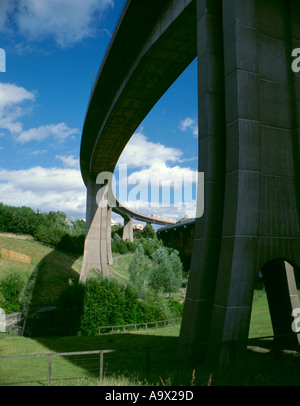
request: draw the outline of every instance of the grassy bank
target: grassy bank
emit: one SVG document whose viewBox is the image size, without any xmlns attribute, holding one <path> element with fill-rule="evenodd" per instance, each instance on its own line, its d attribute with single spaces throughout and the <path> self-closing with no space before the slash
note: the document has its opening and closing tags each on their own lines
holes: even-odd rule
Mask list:
<svg viewBox="0 0 300 406">
<path fill-rule="evenodd" d="M 163 328 L 144 330 L 128 333 L 107 334 L 99 336 L 82 337 L 32 338 L 4 336 L 0 341 L 0 356 L 51 353 L 56 352 L 87 351 L 105 349 L 115 349 L 116 353 L 104 356 L 104 378 L 102 384 L 108 386 L 143 386 L 162 385 L 162 381 L 166 386 L 188 386 L 192 384 L 196 386 L 206 386 L 212 372 L 212 386 L 250 386 L 254 385 L 271 386 L 298 386 L 300 382 L 299 355 L 285 350 L 279 358 L 277 353 L 268 350 L 262 351 L 261 348 L 267 348 L 272 340 L 258 340 L 254 342 L 250 339 L 272 334 L 266 295 L 258 284 L 255 291 L 249 335 L 249 343 L 248 350 L 237 361 L 234 366 L 213 370 L 203 364 L 179 362 L 176 357 L 180 329 L 180 325 Z M 53 358 L 53 374 L 52 385 L 77 385 L 81 386 L 92 385 L 98 385 L 99 361 L 90 356 L 82 360 L 67 357 Z M 48 361 L 45 357 L 40 359 L 0 361 L 0 385 L 11 382 L 26 382 L 25 385 L 47 385 Z"/>
<path fill-rule="evenodd" d="M 87 351 L 103 349 L 115 349 L 116 353 L 104 355 L 104 379 L 102 384 L 108 386 L 145 386 L 162 385 L 162 381 L 166 386 L 188 386 L 192 384 L 196 386 L 206 386 L 212 372 L 212 386 L 250 386 L 254 385 L 273 386 L 283 386 L 300 385 L 299 358 L 290 353 L 284 353 L 278 360 L 271 352 L 265 353 L 260 353 L 249 350 L 233 366 L 222 369 L 214 370 L 202 364 L 181 362 L 176 359 L 176 353 L 178 341 L 179 326 L 170 328 L 162 329 L 145 332 L 110 334 L 102 336 L 84 337 L 74 337 L 33 339 L 20 337 L 6 337 L 1 339 L 0 349 L 0 355 L 37 354 L 69 351 Z M 84 358 L 54 357 L 52 363 L 52 385 L 98 385 L 99 367 L 99 357 L 93 359 L 91 355 Z M 0 385 L 11 383 L 38 386 L 47 385 L 48 358 L 37 358 L 28 360 L 0 360 Z"/>
<path fill-rule="evenodd" d="M 284 385 L 300 385 L 299 357 L 290 352 L 285 352 L 279 357 L 271 351 L 262 351 L 261 348 L 269 348 L 273 339 L 259 340 L 259 337 L 273 335 L 266 294 L 260 282 L 255 287 L 249 335 L 249 350 L 230 368 L 212 370 L 206 366 L 195 363 L 181 363 L 176 358 L 180 326 L 145 330 L 140 330 L 136 332 L 84 337 L 33 338 L 0 336 L 0 356 L 7 356 L 112 349 L 117 351 L 104 357 L 104 376 L 103 385 L 111 386 L 144 385 L 173 385 L 206 385 L 212 372 L 212 385 Z M 24 264 L 0 259 L 0 278 L 11 272 L 16 272 L 28 277 L 38 265 L 42 265 L 37 287 L 37 297 L 41 306 L 52 304 L 71 279 L 78 279 L 81 267 L 82 257 L 75 257 L 42 245 L 34 241 L 16 239 L 0 236 L 0 248 L 6 248 L 31 256 L 32 264 Z M 53 385 L 98 385 L 99 358 L 88 357 L 84 360 L 65 357 L 53 357 Z M 46 357 L 27 360 L 0 360 L 0 385 L 11 383 L 29 385 L 47 385 L 48 360 Z M 114 265 L 109 270 L 111 277 L 122 283 L 128 279 L 128 267 L 132 254 L 127 254 L 114 259 Z"/>
</svg>

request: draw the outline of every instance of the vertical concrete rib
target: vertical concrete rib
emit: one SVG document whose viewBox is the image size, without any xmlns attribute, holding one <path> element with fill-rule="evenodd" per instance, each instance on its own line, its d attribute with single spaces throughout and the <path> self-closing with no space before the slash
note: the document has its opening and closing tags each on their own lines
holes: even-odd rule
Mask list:
<svg viewBox="0 0 300 406">
<path fill-rule="evenodd" d="M 213 362 L 222 363 L 232 361 L 239 348 L 244 348 L 248 337 L 254 282 L 259 269 L 271 259 L 282 258 L 299 263 L 299 208 L 296 203 L 297 187 L 297 177 L 293 160 L 293 126 L 289 71 L 291 67 L 288 63 L 287 27 L 291 23 L 287 17 L 288 3 L 280 0 L 267 0 L 261 1 L 223 0 L 223 11 L 225 70 L 226 133 L 226 169 L 224 215 L 218 275 L 209 336 L 208 359 Z M 285 306 L 284 317 L 289 324 L 291 307 Z M 292 290 L 291 285 L 282 296 L 288 297 L 287 291 Z M 273 312 L 274 319 L 282 317 L 280 315 Z M 274 271 L 271 278 L 276 278 Z"/>
<path fill-rule="evenodd" d="M 128 241 L 132 242 L 134 241 L 133 234 L 133 218 L 125 218 L 124 216 L 123 238 L 122 236 L 123 241 L 130 240 Z"/>
<path fill-rule="evenodd" d="M 300 335 L 292 334 L 291 326 L 294 319 L 292 315 L 292 310 L 300 307 L 293 266 L 290 264 L 283 260 L 278 259 L 270 262 L 262 268 L 263 279 L 265 285 L 274 335 L 274 339 L 276 347 L 283 347 L 287 344 L 291 345 L 295 345 L 299 344 L 299 337 Z"/>
<path fill-rule="evenodd" d="M 238 0 L 223 1 L 224 62 L 226 121 L 226 162 L 224 212 L 221 245 L 217 280 L 209 335 L 208 360 L 226 362 L 232 357 L 237 345 L 248 337 L 248 327 L 250 322 L 253 287 L 256 271 L 256 264 L 257 238 L 259 219 L 260 185 L 260 135 L 258 102 L 259 98 L 257 64 L 257 35 L 255 25 L 255 0 L 249 0 L 245 2 Z"/>
<path fill-rule="evenodd" d="M 112 208 L 110 207 L 108 207 L 107 212 L 107 251 L 108 265 L 113 265 L 112 251 L 111 244 L 111 226 L 112 212 Z"/>
<path fill-rule="evenodd" d="M 80 282 L 85 282 L 90 270 L 94 269 L 101 273 L 103 277 L 108 277 L 107 258 L 107 246 L 106 242 L 107 238 L 107 205 L 100 205 L 107 193 L 107 186 L 98 185 L 94 179 L 89 178 L 87 185 L 87 195 L 86 218 L 86 232 L 84 250 L 83 262 L 80 277 Z"/>
<path fill-rule="evenodd" d="M 224 189 L 224 169 L 225 147 L 224 114 L 224 82 L 223 59 L 222 10 L 220 1 L 207 0 L 203 1 L 197 0 L 197 41 L 198 63 L 198 103 L 199 151 L 199 172 L 204 172 L 205 176 L 204 192 L 205 198 L 204 215 L 196 220 L 190 272 L 179 342 L 179 357 L 193 356 L 202 359 L 205 354 L 212 305 L 215 287 L 215 283 L 218 266 L 223 209 Z"/>
</svg>

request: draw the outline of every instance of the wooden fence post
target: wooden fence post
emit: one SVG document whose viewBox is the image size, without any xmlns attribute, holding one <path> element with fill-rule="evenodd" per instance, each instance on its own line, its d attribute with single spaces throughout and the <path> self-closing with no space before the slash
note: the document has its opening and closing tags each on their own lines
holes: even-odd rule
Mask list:
<svg viewBox="0 0 300 406">
<path fill-rule="evenodd" d="M 147 348 L 146 355 L 146 377 L 149 378 L 150 366 L 150 350 L 151 349 Z"/>
<path fill-rule="evenodd" d="M 52 356 L 53 355 L 49 354 L 48 372 L 48 386 L 51 386 L 51 378 L 52 362 Z"/>
<path fill-rule="evenodd" d="M 103 351 L 100 351 L 100 358 L 99 373 L 99 381 L 100 385 L 102 384 L 103 374 Z"/>
</svg>

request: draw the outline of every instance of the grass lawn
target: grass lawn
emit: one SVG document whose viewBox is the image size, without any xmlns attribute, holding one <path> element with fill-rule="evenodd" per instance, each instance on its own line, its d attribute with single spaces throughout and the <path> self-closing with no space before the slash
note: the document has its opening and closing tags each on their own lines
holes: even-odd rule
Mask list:
<svg viewBox="0 0 300 406">
<path fill-rule="evenodd" d="M 266 294 L 262 289 L 262 285 L 258 283 L 255 290 L 249 333 L 249 350 L 238 360 L 234 366 L 216 370 L 212 370 L 205 365 L 192 362 L 179 362 L 176 358 L 180 326 L 144 330 L 122 333 L 85 337 L 32 338 L 20 337 L 11 337 L 5 334 L 0 335 L 0 356 L 45 354 L 63 352 L 114 349 L 116 353 L 104 355 L 104 376 L 103 385 L 118 386 L 161 385 L 163 380 L 165 385 L 179 386 L 184 385 L 206 385 L 212 372 L 212 385 L 285 385 L 300 385 L 299 357 L 292 353 L 286 352 L 279 358 L 275 358 L 272 352 L 261 353 L 253 351 L 256 347 L 268 347 L 273 340 L 258 340 L 259 337 L 273 335 Z M 50 305 L 55 301 L 70 279 L 75 279 L 79 277 L 83 257 L 75 257 L 42 245 L 34 241 L 21 240 L 0 236 L 0 248 L 7 248 L 30 256 L 33 262 L 29 265 L 0 259 L 0 279 L 10 272 L 15 271 L 29 277 L 36 266 L 40 264 L 39 276 L 37 286 L 36 297 L 40 305 Z M 53 357 L 52 366 L 52 385 L 98 385 L 99 367 L 99 356 L 86 356 L 83 358 Z M 11 383 L 18 385 L 47 385 L 48 362 L 47 358 L 0 360 L 0 385 Z M 114 265 L 109 268 L 110 276 L 120 282 L 128 280 L 128 267 L 133 254 L 127 254 L 114 259 Z M 67 377 L 72 379 L 60 380 Z"/>
<path fill-rule="evenodd" d="M 126 283 L 129 279 L 129 275 L 128 268 L 133 255 L 132 253 L 130 253 L 120 256 L 113 254 L 115 257 L 113 261 L 113 266 L 108 266 L 110 276 L 118 282 L 122 283 Z"/>
<path fill-rule="evenodd" d="M 248 350 L 234 366 L 213 370 L 204 365 L 195 363 L 182 363 L 176 360 L 176 354 L 179 332 L 179 326 L 172 327 L 127 333 L 107 334 L 100 336 L 47 338 L 3 337 L 0 341 L 0 357 L 6 355 L 43 354 L 50 353 L 107 349 L 115 349 L 116 353 L 104 355 L 104 379 L 102 384 L 108 386 L 144 386 L 161 385 L 163 381 L 166 386 L 189 386 L 192 382 L 196 386 L 206 386 L 212 372 L 212 385 L 218 386 L 255 385 L 280 385 L 287 386 L 300 384 L 299 358 L 293 354 L 285 353 L 278 359 L 274 358 L 272 353 L 258 353 Z M 98 385 L 99 367 L 99 360 L 97 356 L 85 356 L 84 358 L 60 357 L 54 357 L 52 363 L 52 385 Z M 47 385 L 48 363 L 48 358 L 38 358 L 27 360 L 0 360 L 0 386 L 14 381 L 18 385 Z"/>
<path fill-rule="evenodd" d="M 206 386 L 212 372 L 212 385 L 219 386 L 250 386 L 254 385 L 271 386 L 298 386 L 300 382 L 299 355 L 291 352 L 286 351 L 278 358 L 271 352 L 260 353 L 252 350 L 256 347 L 264 347 L 267 342 L 258 340 L 254 342 L 250 339 L 273 334 L 268 309 L 266 294 L 261 291 L 261 287 L 257 286 L 255 291 L 249 335 L 249 344 L 248 351 L 238 360 L 234 366 L 213 370 L 202 364 L 192 363 L 182 363 L 175 359 L 180 329 L 180 325 L 163 328 L 133 331 L 129 333 L 104 334 L 100 336 L 77 337 L 41 338 L 9 337 L 5 335 L 0 341 L 0 356 L 50 353 L 107 349 L 114 349 L 117 353 L 104 355 L 104 378 L 102 384 L 106 386 L 144 386 L 161 385 L 163 381 L 166 386 L 188 386 L 192 384 L 196 386 Z M 52 385 L 98 385 L 99 361 L 97 356 L 86 356 L 82 359 L 67 357 L 54 357 L 52 367 Z M 47 385 L 48 358 L 38 358 L 29 360 L 0 360 L 0 385 L 11 382 L 27 382 L 23 385 Z M 67 376 L 74 378 L 64 380 Z"/>
<path fill-rule="evenodd" d="M 0 258 L 0 280 L 9 274 L 16 273 L 22 275 L 27 282 L 38 265 L 39 267 L 37 282 L 35 288 L 35 299 L 38 307 L 48 306 L 54 304 L 71 279 L 77 280 L 79 278 L 82 262 L 82 256 L 78 257 L 69 254 L 43 245 L 33 240 L 25 240 L 0 236 L 0 251 L 4 248 L 30 256 L 31 260 L 31 264 L 23 263 Z"/>
</svg>

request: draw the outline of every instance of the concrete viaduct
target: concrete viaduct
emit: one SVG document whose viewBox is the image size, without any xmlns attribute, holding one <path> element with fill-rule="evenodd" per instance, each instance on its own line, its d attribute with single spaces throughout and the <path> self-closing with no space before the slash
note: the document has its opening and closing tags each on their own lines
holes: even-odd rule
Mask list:
<svg viewBox="0 0 300 406">
<path fill-rule="evenodd" d="M 128 0 L 125 6 L 99 72 L 90 100 L 83 130 L 80 159 L 82 176 L 87 188 L 87 225 L 83 267 L 80 279 L 85 280 L 88 270 L 94 267 L 105 267 L 107 260 L 107 242 L 108 218 L 111 208 L 97 204 L 107 193 L 107 185 L 97 183 L 97 175 L 102 172 L 113 172 L 119 157 L 133 133 L 158 100 L 189 64 L 197 57 L 198 63 L 199 149 L 199 172 L 205 173 L 205 214 L 196 220 L 190 273 L 179 343 L 178 356 L 188 356 L 216 363 L 225 363 L 246 347 L 251 312 L 254 282 L 259 271 L 263 272 L 276 344 L 298 343 L 298 335 L 291 335 L 292 309 L 299 307 L 294 272 L 300 266 L 300 162 L 299 158 L 300 128 L 300 75 L 292 71 L 292 49 L 300 47 L 300 2 L 296 0 Z"/>
</svg>

